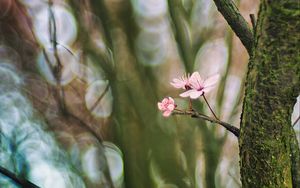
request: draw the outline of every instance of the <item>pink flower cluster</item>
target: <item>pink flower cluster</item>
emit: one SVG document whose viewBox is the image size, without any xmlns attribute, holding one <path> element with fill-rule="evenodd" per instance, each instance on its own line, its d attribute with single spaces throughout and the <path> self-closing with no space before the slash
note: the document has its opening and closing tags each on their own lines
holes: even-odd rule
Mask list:
<svg viewBox="0 0 300 188">
<path fill-rule="evenodd" d="M 171 115 L 172 112 L 176 107 L 175 103 L 173 98 L 169 97 L 167 98 L 165 98 L 161 101 L 163 102 L 158 102 L 158 106 L 159 110 L 163 111 L 163 116 L 167 117 Z"/>
<path fill-rule="evenodd" d="M 188 97 L 191 99 L 196 99 L 208 92 L 214 87 L 219 79 L 219 75 L 217 74 L 210 77 L 206 79 L 202 79 L 199 73 L 200 72 L 194 72 L 191 76 L 187 75 L 181 76 L 183 77 L 173 79 L 173 80 L 170 84 L 174 87 L 178 89 L 183 89 L 186 91 L 182 93 L 179 95 L 182 97 Z M 176 105 L 173 98 L 169 97 L 168 98 L 164 98 L 163 101 L 158 103 L 158 108 L 163 112 L 163 116 L 167 117 L 171 115 L 172 111 L 176 108 Z"/>
</svg>

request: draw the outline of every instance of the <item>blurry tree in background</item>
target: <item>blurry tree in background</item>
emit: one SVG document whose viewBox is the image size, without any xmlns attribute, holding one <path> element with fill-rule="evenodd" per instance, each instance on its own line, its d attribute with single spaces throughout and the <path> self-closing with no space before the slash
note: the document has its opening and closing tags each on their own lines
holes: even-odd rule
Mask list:
<svg viewBox="0 0 300 188">
<path fill-rule="evenodd" d="M 242 187 L 291 187 L 292 183 L 296 188 L 299 175 L 299 150 L 295 133 L 291 125 L 292 108 L 295 104 L 292 122 L 299 116 L 299 102 L 295 105 L 299 89 L 299 55 L 297 45 L 299 38 L 296 34 L 299 27 L 298 14 L 293 1 L 271 5 L 263 0 L 258 20 L 254 34 L 244 19 L 232 21 L 238 25 L 231 24 L 232 14 L 241 19 L 237 7 L 250 24 L 250 13 L 257 15 L 259 0 L 237 2 L 210 0 L 62 0 L 0 0 L 0 187 L 36 186 L 45 187 L 90 187 L 141 188 Z M 169 83 L 172 78 L 196 71 L 207 77 L 216 73 L 222 75 L 218 87 L 207 97 L 221 120 L 238 126 L 240 122 L 248 56 L 247 51 L 250 55 L 250 59 L 243 113 L 243 120 L 239 139 L 218 125 L 199 119 L 181 116 L 163 117 L 157 109 L 157 102 L 167 95 L 176 96 L 177 92 L 171 88 Z M 193 103 L 193 109 L 210 115 L 209 109 L 199 100 Z M 177 104 L 188 107 L 188 101 L 175 97 Z M 218 11 L 217 7 L 237 34 L 238 39 Z M 241 182 L 239 172 L 238 141 L 240 146 Z M 293 126 L 298 135 L 300 122 Z"/>
</svg>

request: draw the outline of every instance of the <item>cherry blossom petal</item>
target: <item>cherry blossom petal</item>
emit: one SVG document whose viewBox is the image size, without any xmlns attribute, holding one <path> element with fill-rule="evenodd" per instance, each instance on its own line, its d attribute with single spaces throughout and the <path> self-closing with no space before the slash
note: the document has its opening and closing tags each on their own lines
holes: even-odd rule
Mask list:
<svg viewBox="0 0 300 188">
<path fill-rule="evenodd" d="M 157 105 L 159 110 L 164 110 L 164 105 L 160 102 L 158 102 Z"/>
<path fill-rule="evenodd" d="M 164 112 L 163 115 L 165 117 L 169 117 L 171 114 L 173 112 L 168 110 Z"/>
<path fill-rule="evenodd" d="M 221 75 L 217 74 L 215 75 L 214 75 L 210 77 L 204 81 L 204 88 L 214 86 L 218 81 L 220 76 Z"/>
<path fill-rule="evenodd" d="M 203 93 L 203 90 L 200 91 L 192 90 L 192 92 L 190 92 L 190 98 L 193 99 L 199 98 Z"/>
<path fill-rule="evenodd" d="M 205 94 L 211 91 L 214 87 L 212 86 L 208 87 L 207 87 L 203 89 L 203 93 L 205 93 Z"/>
<path fill-rule="evenodd" d="M 189 90 L 179 95 L 182 97 L 190 97 L 191 99 L 195 99 L 200 97 L 203 93 L 203 90 L 199 91 L 198 91 L 194 89 L 190 90 Z"/>
<path fill-rule="evenodd" d="M 189 90 L 185 92 L 180 94 L 179 96 L 182 97 L 189 97 L 191 92 L 193 92 L 193 90 Z"/>
<path fill-rule="evenodd" d="M 169 98 L 165 98 L 161 101 L 163 102 L 158 102 L 157 105 L 159 109 L 159 110 L 163 112 L 163 116 L 168 117 L 176 107 L 174 99 L 171 97 L 167 97 Z"/>
<path fill-rule="evenodd" d="M 173 104 L 175 104 L 175 102 L 173 98 L 172 97 L 168 97 L 169 101 L 168 103 Z"/>
<path fill-rule="evenodd" d="M 199 73 L 200 72 L 195 72 L 191 75 L 190 80 L 191 82 L 202 83 L 203 81 Z"/>
<path fill-rule="evenodd" d="M 175 105 L 174 104 L 170 104 L 167 106 L 167 110 L 173 111 L 175 109 Z"/>
<path fill-rule="evenodd" d="M 176 79 L 176 78 L 172 80 L 174 81 L 169 83 L 174 87 L 178 89 L 181 88 L 183 88 L 184 90 L 186 83 L 186 82 L 182 80 L 178 79 Z"/>
<path fill-rule="evenodd" d="M 164 98 L 162 101 L 163 106 L 164 105 L 168 104 L 169 99 L 168 98 Z"/>
<path fill-rule="evenodd" d="M 200 72 L 195 72 L 191 75 L 190 80 L 190 84 L 192 88 L 197 89 L 202 88 L 203 86 L 203 81 L 199 73 Z"/>
</svg>

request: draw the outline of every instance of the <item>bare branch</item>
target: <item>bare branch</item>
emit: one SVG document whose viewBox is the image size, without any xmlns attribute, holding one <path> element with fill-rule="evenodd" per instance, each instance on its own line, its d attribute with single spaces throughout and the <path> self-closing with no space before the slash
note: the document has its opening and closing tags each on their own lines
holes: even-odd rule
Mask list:
<svg viewBox="0 0 300 188">
<path fill-rule="evenodd" d="M 101 101 L 106 93 L 107 93 L 109 89 L 109 85 L 108 83 L 104 90 L 95 102 L 90 109 L 91 112 L 95 111 L 94 110 Z"/>
<path fill-rule="evenodd" d="M 176 111 L 171 114 L 176 115 L 189 115 L 194 118 L 197 118 L 212 122 L 213 123 L 219 124 L 232 133 L 238 138 L 240 133 L 240 130 L 234 126 L 228 123 L 218 120 L 214 118 L 212 118 L 203 114 L 201 114 L 195 111 Z"/>
<path fill-rule="evenodd" d="M 247 50 L 249 55 L 253 54 L 252 53 L 252 50 L 254 38 L 253 34 L 249 26 L 244 18 L 240 13 L 238 9 L 232 0 L 214 0 L 219 12 L 221 13 L 228 23 L 232 29 L 239 38 Z"/>
<path fill-rule="evenodd" d="M 0 173 L 10 179 L 16 184 L 24 188 L 39 188 L 38 186 L 27 180 L 23 178 L 21 178 L 16 175 L 12 172 L 8 170 L 1 166 L 0 167 Z"/>
<path fill-rule="evenodd" d="M 248 15 L 250 16 L 251 22 L 253 29 L 256 27 L 256 22 L 255 15 L 253 14 Z"/>
<path fill-rule="evenodd" d="M 57 84 L 57 95 L 60 108 L 60 109 L 65 116 L 66 114 L 65 93 L 64 90 L 64 89 L 61 84 L 62 74 L 62 69 L 63 67 L 60 59 L 58 54 L 57 47 L 57 34 L 56 21 L 52 7 L 53 3 L 52 0 L 50 0 L 48 3 L 49 15 L 49 33 L 50 41 L 52 42 L 52 46 L 54 50 L 54 56 L 57 63 L 53 70 L 52 70 L 56 80 Z"/>
<path fill-rule="evenodd" d="M 300 119 L 300 116 L 298 116 L 298 118 L 293 122 L 292 126 L 294 127 Z"/>
</svg>

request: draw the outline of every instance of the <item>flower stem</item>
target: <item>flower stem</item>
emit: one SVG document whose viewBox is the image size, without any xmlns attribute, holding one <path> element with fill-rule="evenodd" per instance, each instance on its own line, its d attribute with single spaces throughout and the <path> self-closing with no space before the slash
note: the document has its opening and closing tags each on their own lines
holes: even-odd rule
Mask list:
<svg viewBox="0 0 300 188">
<path fill-rule="evenodd" d="M 203 93 L 203 97 L 205 101 L 213 115 L 218 121 L 219 119 L 214 112 L 208 102 L 204 94 Z"/>
<path fill-rule="evenodd" d="M 193 111 L 191 110 L 193 110 L 192 107 L 192 101 L 189 97 L 189 110 Z"/>
<path fill-rule="evenodd" d="M 175 108 L 174 111 L 180 112 L 184 112 L 185 111 Z"/>
</svg>

